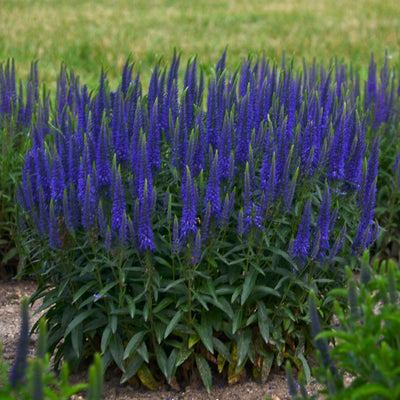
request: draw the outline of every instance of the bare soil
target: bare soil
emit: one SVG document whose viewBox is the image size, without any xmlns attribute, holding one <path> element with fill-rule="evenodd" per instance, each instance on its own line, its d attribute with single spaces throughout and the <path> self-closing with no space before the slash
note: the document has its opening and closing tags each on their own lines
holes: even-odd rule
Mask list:
<svg viewBox="0 0 400 400">
<path fill-rule="evenodd" d="M 261 384 L 251 380 L 239 384 L 229 385 L 222 383 L 214 385 L 210 394 L 201 386 L 200 382 L 187 387 L 181 390 L 172 390 L 168 386 L 155 392 L 150 391 L 145 388 L 128 384 L 120 386 L 118 377 L 105 375 L 104 398 L 108 400 L 210 400 L 279 400 L 290 399 L 284 370 L 277 369 L 272 371 L 266 384 Z M 30 280 L 0 280 L 0 341 L 3 345 L 3 355 L 6 362 L 11 365 L 14 359 L 19 335 L 20 321 L 20 305 L 23 297 L 32 295 L 36 288 L 35 282 Z M 87 377 L 86 371 L 71 376 L 71 382 L 75 383 L 86 381 Z M 35 322 L 39 316 L 35 312 L 40 305 L 35 303 L 34 308 L 30 308 L 31 324 Z M 313 381 L 308 388 L 309 394 L 316 394 L 318 390 L 317 382 Z M 34 352 L 37 335 L 33 334 L 30 341 L 32 355 Z M 75 398 L 84 399 L 84 395 Z"/>
</svg>

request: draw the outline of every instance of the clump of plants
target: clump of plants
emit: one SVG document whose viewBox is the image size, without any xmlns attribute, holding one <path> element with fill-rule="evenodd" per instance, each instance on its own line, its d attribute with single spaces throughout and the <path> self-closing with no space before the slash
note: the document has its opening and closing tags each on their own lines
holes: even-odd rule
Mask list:
<svg viewBox="0 0 400 400">
<path fill-rule="evenodd" d="M 225 375 L 230 384 L 250 373 L 265 382 L 273 364 L 280 365 L 288 359 L 298 367 L 307 366 L 305 355 L 313 349 L 307 326 L 307 292 L 324 293 L 345 281 L 344 264 L 374 242 L 378 233 L 374 212 L 380 137 L 367 137 L 368 115 L 360 104 L 358 75 L 338 64 L 329 71 L 314 64 L 297 73 L 292 62 L 273 66 L 266 60 L 246 60 L 233 74 L 226 70 L 224 53 L 207 85 L 195 59 L 187 63 L 181 91 L 178 76 L 180 58 L 174 54 L 170 68 L 155 67 L 146 96 L 142 93 L 139 74 L 133 77 L 133 66 L 126 63 L 118 89 L 111 91 L 102 72 L 98 92 L 92 95 L 74 74 L 61 69 L 54 108 L 45 103 L 32 130 L 32 147 L 26 154 L 18 200 L 25 218 L 26 247 L 32 256 L 32 272 L 40 283 L 32 301 L 42 298 L 49 330 L 49 345 L 57 363 L 62 359 L 79 361 L 100 350 L 105 367 L 115 364 L 121 371 L 123 382 L 135 376 L 149 388 L 156 389 L 162 380 L 184 382 L 198 374 L 210 391 L 213 371 Z M 328 306 L 324 315 L 329 320 L 332 311 Z"/>
<path fill-rule="evenodd" d="M 364 97 L 364 109 L 368 111 L 370 124 L 370 132 L 378 133 L 380 140 L 380 148 L 375 215 L 381 228 L 381 233 L 372 253 L 373 257 L 382 260 L 386 260 L 391 258 L 398 259 L 400 255 L 400 246 L 398 232 L 400 226 L 399 215 L 400 198 L 399 171 L 400 147 L 399 135 L 400 113 L 400 77 L 393 69 L 389 68 L 388 56 L 379 72 L 372 55 L 368 73 L 368 79 L 365 84 Z"/>
<path fill-rule="evenodd" d="M 367 251 L 363 258 L 361 273 L 358 280 L 348 269 L 348 283 L 346 288 L 332 290 L 329 295 L 334 301 L 335 315 L 339 324 L 328 329 L 321 329 L 319 318 L 319 310 L 322 300 L 311 294 L 309 300 L 309 308 L 312 330 L 320 361 L 319 365 L 313 371 L 319 383 L 323 384 L 325 388 L 321 393 L 328 395 L 327 399 L 395 399 L 400 397 L 400 343 L 398 334 L 400 327 L 400 271 L 399 264 L 393 260 L 389 260 L 383 264 L 376 262 L 373 269 L 369 265 L 369 255 Z M 292 399 L 305 399 L 309 398 L 303 385 L 299 396 L 291 373 L 289 371 L 289 381 Z M 345 384 L 344 376 L 351 377 L 349 383 Z M 333 343 L 333 348 L 328 348 L 327 339 Z M 339 301 L 343 298 L 345 298 L 343 305 L 339 305 Z"/>
<path fill-rule="evenodd" d="M 33 62 L 26 86 L 21 82 L 17 85 L 14 60 L 9 60 L 6 64 L 0 63 L 0 261 L 0 278 L 15 276 L 19 270 L 18 266 L 21 262 L 16 239 L 17 217 L 18 213 L 15 196 L 16 187 L 21 179 L 24 154 L 28 147 L 28 132 L 32 118 L 34 118 L 36 106 L 38 99 L 38 81 L 37 64 Z"/>
<path fill-rule="evenodd" d="M 39 323 L 39 332 L 38 343 L 35 357 L 28 359 L 29 345 L 29 332 L 28 299 L 24 298 L 21 305 L 22 315 L 21 331 L 15 360 L 13 365 L 9 370 L 8 366 L 1 357 L 1 343 L 0 346 L 0 396 L 2 400 L 47 400 L 51 399 L 64 400 L 69 400 L 71 396 L 84 390 L 87 391 L 87 400 L 101 400 L 103 397 L 103 376 L 102 363 L 99 354 L 94 354 L 94 362 L 91 366 L 89 372 L 89 384 L 85 383 L 72 385 L 69 382 L 69 371 L 67 363 L 63 364 L 59 377 L 53 372 L 50 363 L 50 356 L 47 352 L 47 330 L 45 321 L 42 318 Z"/>
</svg>

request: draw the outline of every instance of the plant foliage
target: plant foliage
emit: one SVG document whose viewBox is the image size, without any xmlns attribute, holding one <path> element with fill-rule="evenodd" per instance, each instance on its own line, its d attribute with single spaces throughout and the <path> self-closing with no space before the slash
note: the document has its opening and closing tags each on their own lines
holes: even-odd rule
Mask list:
<svg viewBox="0 0 400 400">
<path fill-rule="evenodd" d="M 312 348 L 307 325 L 307 292 L 323 293 L 343 283 L 345 262 L 375 242 L 379 230 L 374 218 L 380 137 L 370 133 L 372 105 L 361 106 L 359 75 L 336 62 L 327 70 L 315 63 L 298 73 L 291 62 L 283 60 L 280 68 L 264 59 L 244 61 L 239 69 L 231 74 L 225 67 L 225 52 L 217 64 L 206 89 L 202 71 L 198 71 L 196 58 L 187 63 L 181 91 L 178 76 L 180 58 L 175 53 L 168 71 L 156 64 L 146 96 L 142 92 L 139 74 L 134 78 L 128 61 L 123 69 L 121 83 L 115 91 L 110 90 L 103 71 L 97 92 L 92 94 L 73 73 L 61 67 L 55 105 L 42 101 L 32 130 L 32 146 L 26 154 L 18 200 L 22 210 L 26 249 L 32 256 L 32 270 L 41 285 L 32 300 L 42 299 L 49 330 L 49 345 L 57 360 L 81 360 L 100 350 L 106 367 L 114 364 L 122 371 L 122 382 L 136 375 L 146 387 L 155 388 L 160 371 L 167 382 L 185 380 L 196 370 L 210 391 L 212 371 L 223 373 L 231 383 L 241 380 L 250 366 L 255 376 L 265 382 L 273 363 L 280 365 L 286 360 L 308 368 L 305 356 Z M 332 311 L 328 304 L 323 310 L 326 320 Z M 379 114 L 379 126 L 389 116 Z"/>
<path fill-rule="evenodd" d="M 16 358 L 13 365 L 8 372 L 8 366 L 3 360 L 1 356 L 1 343 L 0 346 L 0 396 L 2 400 L 69 400 L 71 396 L 84 390 L 88 391 L 88 400 L 101 400 L 103 397 L 103 372 L 101 359 L 99 354 L 94 354 L 94 361 L 89 370 L 89 384 L 85 383 L 72 385 L 69 382 L 69 371 L 67 363 L 63 364 L 59 377 L 52 371 L 50 361 L 50 355 L 46 353 L 47 343 L 47 330 L 45 321 L 41 319 L 39 325 L 39 334 L 36 357 L 28 359 L 29 341 L 29 332 L 28 299 L 24 298 L 21 305 L 22 317 L 21 331 L 17 351 Z"/>
<path fill-rule="evenodd" d="M 31 121 L 34 115 L 38 98 L 38 82 L 37 63 L 32 63 L 29 77 L 25 86 L 21 82 L 17 85 L 14 60 L 10 60 L 5 64 L 0 64 L 0 261 L 0 277 L 14 276 L 18 271 L 18 266 L 21 262 L 19 249 L 16 241 L 17 207 L 15 196 L 16 186 L 21 180 L 23 161 L 23 156 L 28 146 L 28 132 Z"/>
<path fill-rule="evenodd" d="M 349 279 L 345 289 L 334 289 L 330 294 L 335 300 L 335 315 L 338 320 L 338 326 L 321 331 L 318 319 L 317 303 L 314 295 L 310 296 L 309 306 L 312 326 L 321 363 L 313 371 L 319 383 L 323 384 L 325 388 L 322 393 L 327 394 L 329 399 L 397 399 L 400 395 L 400 343 L 398 334 L 400 327 L 400 305 L 399 301 L 400 283 L 400 272 L 399 265 L 393 259 L 380 266 L 376 262 L 373 270 L 369 265 L 369 255 L 367 251 L 363 256 L 361 275 L 358 281 L 348 269 Z M 289 374 L 292 398 L 297 399 L 309 398 L 306 394 L 298 395 L 290 372 Z M 345 386 L 344 375 L 352 377 L 351 382 Z M 346 297 L 345 305 L 340 306 L 338 300 L 342 297 Z M 328 349 L 327 340 L 333 341 L 333 349 Z M 303 386 L 302 393 L 306 393 Z"/>
</svg>

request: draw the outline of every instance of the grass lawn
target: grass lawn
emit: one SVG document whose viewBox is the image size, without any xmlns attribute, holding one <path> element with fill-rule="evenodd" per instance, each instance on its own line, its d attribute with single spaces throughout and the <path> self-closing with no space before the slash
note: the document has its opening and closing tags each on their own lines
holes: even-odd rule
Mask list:
<svg viewBox="0 0 400 400">
<path fill-rule="evenodd" d="M 365 71 L 372 51 L 380 64 L 386 49 L 393 60 L 393 65 L 398 65 L 400 58 L 400 2 L 393 0 L 245 0 L 201 0 L 99 0 L 95 1 L 69 0 L 2 0 L 0 11 L 0 62 L 11 57 L 15 58 L 18 75 L 23 79 L 28 72 L 31 60 L 39 60 L 41 81 L 54 88 L 61 61 L 81 76 L 82 81 L 95 88 L 102 65 L 106 70 L 111 83 L 115 82 L 127 57 L 131 54 L 131 59 L 140 70 L 146 84 L 157 59 L 162 58 L 168 65 L 175 47 L 182 55 L 182 62 L 186 63 L 190 56 L 198 55 L 200 61 L 206 69 L 215 64 L 224 49 L 228 47 L 228 67 L 233 68 L 250 54 L 263 55 L 279 62 L 284 51 L 289 56 L 295 55 L 296 64 L 300 66 L 303 57 L 307 60 L 328 61 L 335 56 L 346 62 L 351 62 Z"/>
</svg>

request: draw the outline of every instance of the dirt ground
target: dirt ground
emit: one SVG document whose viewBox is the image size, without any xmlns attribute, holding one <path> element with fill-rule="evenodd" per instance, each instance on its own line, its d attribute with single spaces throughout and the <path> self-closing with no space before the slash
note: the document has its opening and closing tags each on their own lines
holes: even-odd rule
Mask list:
<svg viewBox="0 0 400 400">
<path fill-rule="evenodd" d="M 273 370 L 266 384 L 262 385 L 250 380 L 244 383 L 230 386 L 226 384 L 214 384 L 210 395 L 203 387 L 187 387 L 180 391 L 173 391 L 168 388 L 155 392 L 151 392 L 145 388 L 137 388 L 130 385 L 120 385 L 117 377 L 105 379 L 104 389 L 104 400 L 233 400 L 279 400 L 290 399 L 284 370 Z M 34 281 L 25 280 L 19 281 L 6 280 L 8 281 L 0 281 L 0 341 L 3 345 L 3 357 L 10 366 L 14 359 L 19 334 L 20 322 L 20 304 L 23 296 L 30 296 L 35 290 L 36 286 Z M 86 372 L 70 376 L 73 383 L 86 381 Z M 310 394 L 315 394 L 319 391 L 316 382 L 312 381 L 308 389 Z M 39 317 L 33 313 L 38 306 L 36 303 L 34 309 L 30 309 L 31 319 L 31 325 Z M 37 337 L 33 335 L 30 342 L 32 354 L 35 348 Z M 75 398 L 84 400 L 84 395 Z"/>
</svg>

